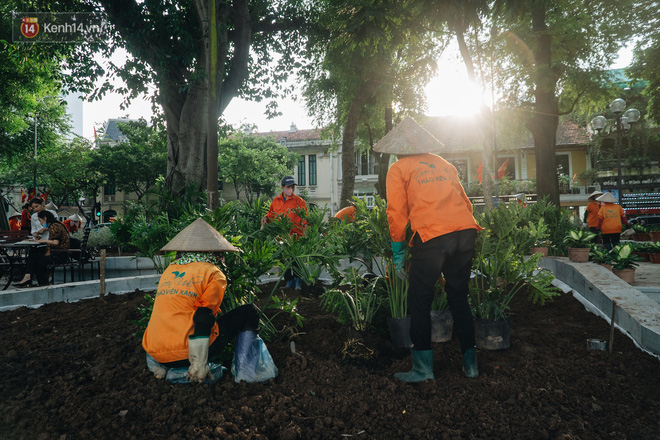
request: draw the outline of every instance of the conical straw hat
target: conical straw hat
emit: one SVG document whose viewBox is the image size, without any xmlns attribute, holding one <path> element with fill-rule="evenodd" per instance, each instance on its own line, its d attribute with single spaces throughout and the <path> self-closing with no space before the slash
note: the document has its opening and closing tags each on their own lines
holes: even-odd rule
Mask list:
<svg viewBox="0 0 660 440">
<path fill-rule="evenodd" d="M 613 203 L 618 203 L 618 200 L 609 192 L 607 192 L 597 198 L 596 200 L 600 202 Z"/>
<path fill-rule="evenodd" d="M 592 198 L 597 197 L 603 194 L 601 191 L 600 191 L 597 190 L 592 193 L 591 194 L 588 198 Z"/>
<path fill-rule="evenodd" d="M 16 211 L 12 208 L 10 208 L 10 211 L 8 217 L 7 217 L 8 219 L 14 217 L 20 217 L 21 215 L 21 213 Z"/>
<path fill-rule="evenodd" d="M 56 211 L 58 208 L 51 200 L 45 207 L 46 209 Z"/>
<path fill-rule="evenodd" d="M 69 220 L 74 221 L 81 221 L 81 217 L 74 213 L 74 214 L 68 217 Z"/>
<path fill-rule="evenodd" d="M 161 249 L 161 251 L 205 252 L 236 251 L 240 251 L 226 240 L 226 238 L 205 221 L 201 217 L 192 223 L 183 230 Z"/>
<path fill-rule="evenodd" d="M 444 145 L 430 133 L 411 118 L 406 117 L 377 143 L 373 148 L 375 152 L 400 155 L 409 155 L 441 151 Z"/>
</svg>

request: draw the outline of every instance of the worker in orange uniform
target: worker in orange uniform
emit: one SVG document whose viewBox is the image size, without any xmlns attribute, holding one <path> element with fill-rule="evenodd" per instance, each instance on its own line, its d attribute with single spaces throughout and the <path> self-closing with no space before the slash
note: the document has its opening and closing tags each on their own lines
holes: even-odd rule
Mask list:
<svg viewBox="0 0 660 440">
<path fill-rule="evenodd" d="M 189 382 L 198 383 L 215 381 L 208 362 L 209 358 L 221 353 L 226 344 L 234 339 L 239 333 L 247 331 L 256 332 L 258 327 L 258 311 L 253 304 L 240 306 L 220 316 L 220 308 L 227 284 L 227 278 L 217 266 L 223 252 L 239 251 L 217 231 L 202 219 L 198 219 L 171 240 L 161 251 L 178 251 L 177 259 L 166 268 L 159 281 L 152 313 L 141 343 L 147 354 L 147 365 L 157 378 L 168 378 L 168 370 L 188 368 L 186 376 Z"/>
<path fill-rule="evenodd" d="M 81 223 L 81 217 L 76 214 L 73 214 L 67 219 L 62 222 L 64 226 L 65 226 L 69 233 L 74 233 L 78 231 L 80 227 Z"/>
<path fill-rule="evenodd" d="M 21 228 L 21 213 L 15 212 L 15 211 L 11 214 L 10 214 L 8 218 L 9 228 L 12 231 L 19 231 Z"/>
<path fill-rule="evenodd" d="M 356 212 L 356 208 L 354 205 L 350 205 L 338 211 L 334 216 L 336 218 L 340 220 L 343 220 L 350 223 L 351 222 L 355 221 Z"/>
<path fill-rule="evenodd" d="M 585 227 L 588 227 L 591 232 L 598 233 L 598 225 L 599 221 L 598 217 L 598 213 L 600 209 L 600 203 L 595 199 L 600 196 L 604 194 L 596 189 L 588 198 L 589 202 L 587 206 L 585 211 L 584 218 Z"/>
<path fill-rule="evenodd" d="M 468 286 L 478 227 L 472 213 L 472 206 L 459 180 L 456 168 L 440 156 L 430 153 L 442 149 L 442 144 L 427 131 L 410 118 L 406 118 L 374 146 L 374 152 L 396 154 L 399 159 L 390 168 L 387 174 L 386 185 L 388 206 L 387 213 L 392 244 L 393 257 L 397 275 L 405 277 L 406 228 L 409 223 L 413 233 L 410 250 L 411 258 L 409 272 L 408 308 L 410 312 L 413 368 L 410 372 L 396 373 L 394 377 L 407 382 L 418 382 L 434 378 L 430 312 L 436 283 L 443 275 L 449 304 L 460 340 L 463 360 L 463 371 L 466 377 L 474 378 L 478 376 L 473 318 L 468 301 Z"/>
<path fill-rule="evenodd" d="M 611 193 L 607 192 L 597 198 L 596 201 L 603 203 L 598 213 L 598 228 L 601 232 L 602 236 L 603 246 L 607 249 L 611 249 L 620 243 L 620 236 L 623 229 L 623 224 L 629 227 L 629 223 L 622 207 L 617 204 L 617 200 Z"/>
<path fill-rule="evenodd" d="M 291 236 L 303 236 L 308 224 L 297 214 L 297 210 L 302 209 L 307 213 L 308 211 L 306 202 L 300 197 L 295 194 L 296 183 L 294 177 L 290 176 L 286 176 L 281 180 L 282 193 L 274 198 L 270 205 L 268 213 L 261 219 L 262 229 L 265 224 L 273 220 L 286 216 L 291 220 L 294 225 L 290 232 Z M 295 286 L 295 290 L 301 290 L 301 279 L 295 276 L 292 269 L 287 269 L 284 274 L 287 289 Z"/>
</svg>

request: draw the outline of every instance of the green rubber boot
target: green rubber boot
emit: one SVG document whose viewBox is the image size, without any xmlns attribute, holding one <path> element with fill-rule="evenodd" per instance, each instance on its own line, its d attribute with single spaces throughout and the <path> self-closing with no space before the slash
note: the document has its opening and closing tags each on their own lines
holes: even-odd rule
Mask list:
<svg viewBox="0 0 660 440">
<path fill-rule="evenodd" d="M 472 348 L 467 350 L 463 354 L 463 372 L 466 377 L 471 378 L 475 378 L 479 376 L 476 358 L 476 349 Z"/>
<path fill-rule="evenodd" d="M 436 379 L 433 373 L 433 350 L 411 350 L 413 362 L 413 369 L 408 372 L 395 373 L 394 377 L 403 381 L 411 383 L 418 382 L 422 382 L 430 379 L 432 380 Z"/>
</svg>

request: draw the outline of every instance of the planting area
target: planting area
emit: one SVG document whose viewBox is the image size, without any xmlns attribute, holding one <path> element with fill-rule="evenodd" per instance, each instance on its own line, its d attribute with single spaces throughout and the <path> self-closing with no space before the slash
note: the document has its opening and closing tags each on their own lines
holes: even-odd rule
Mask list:
<svg viewBox="0 0 660 440">
<path fill-rule="evenodd" d="M 386 333 L 366 342 L 378 351 L 371 360 L 351 360 L 342 354 L 347 331 L 319 307 L 318 292 L 302 294 L 298 304 L 300 313 L 306 318 L 304 328 L 267 344 L 281 374 L 267 384 L 236 384 L 229 373 L 214 386 L 173 385 L 155 379 L 146 367 L 136 326 L 129 322 L 140 318 L 136 308 L 146 304 L 142 291 L 73 303 L 60 303 L 0 313 L 0 397 L 0 439 L 337 439 L 344 438 L 367 439 L 660 439 L 660 361 L 638 350 L 628 338 L 616 332 L 613 353 L 587 350 L 587 338 L 609 339 L 609 324 L 589 313 L 568 294 L 543 307 L 531 305 L 521 294 L 512 303 L 511 349 L 500 351 L 478 351 L 480 378 L 470 380 L 461 376 L 458 340 L 435 345 L 435 381 L 412 385 L 397 381 L 391 374 L 409 369 L 411 362 L 406 350 L 392 348 Z"/>
</svg>

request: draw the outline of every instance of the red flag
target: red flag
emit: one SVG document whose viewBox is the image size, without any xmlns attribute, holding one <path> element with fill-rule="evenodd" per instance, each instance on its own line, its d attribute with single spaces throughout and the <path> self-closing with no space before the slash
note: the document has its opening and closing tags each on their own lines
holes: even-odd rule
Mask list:
<svg viewBox="0 0 660 440">
<path fill-rule="evenodd" d="M 35 196 L 35 189 L 33 188 L 30 192 L 28 197 L 30 200 L 34 198 Z"/>
<path fill-rule="evenodd" d="M 479 184 L 481 184 L 483 179 L 483 159 L 481 163 L 479 166 L 476 171 L 477 171 L 478 178 Z"/>
<path fill-rule="evenodd" d="M 507 174 L 506 173 L 507 167 L 510 159 L 506 159 L 506 161 L 502 164 L 498 170 L 497 174 L 497 178 L 498 180 Z"/>
<path fill-rule="evenodd" d="M 577 176 L 577 172 L 575 172 L 572 178 L 572 183 L 576 183 L 575 182 Z"/>
<path fill-rule="evenodd" d="M 45 203 L 49 194 L 49 191 L 44 193 L 39 197 L 44 201 Z"/>
<path fill-rule="evenodd" d="M 23 190 L 22 188 L 20 189 L 22 201 L 20 202 L 23 203 L 26 201 L 27 195 Z"/>
<path fill-rule="evenodd" d="M 94 133 L 94 137 L 96 141 L 97 138 L 97 132 L 95 127 L 93 127 Z"/>
</svg>

